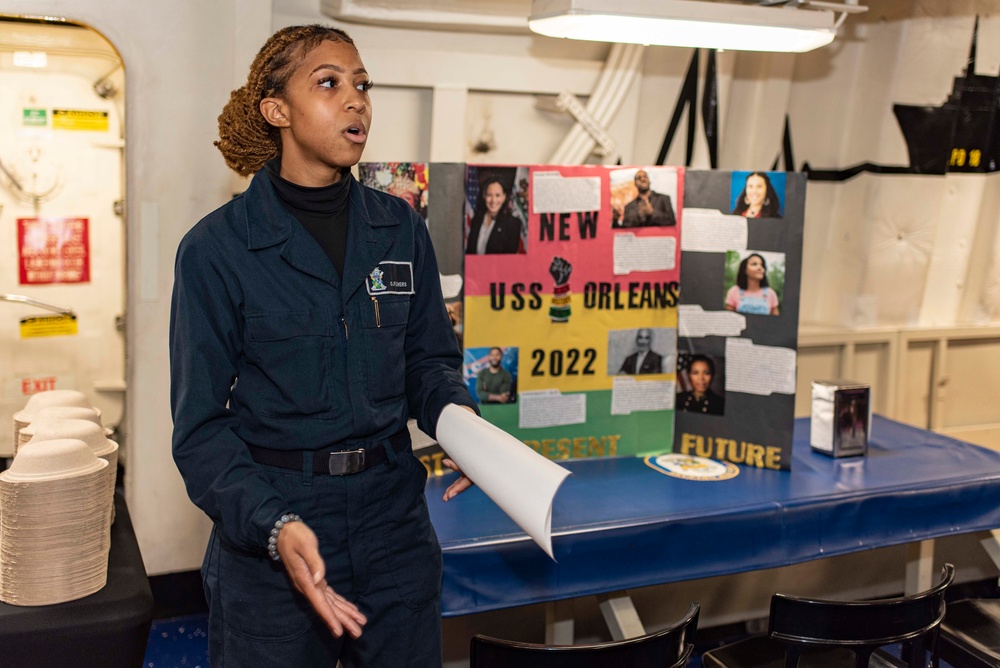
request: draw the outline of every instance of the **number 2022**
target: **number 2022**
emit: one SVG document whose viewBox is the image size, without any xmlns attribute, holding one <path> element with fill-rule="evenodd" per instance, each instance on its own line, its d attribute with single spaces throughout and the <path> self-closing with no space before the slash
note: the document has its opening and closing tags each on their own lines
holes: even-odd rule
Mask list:
<svg viewBox="0 0 1000 668">
<path fill-rule="evenodd" d="M 546 370 L 546 351 L 542 349 L 536 349 L 532 351 L 531 356 L 534 362 L 531 373 L 532 376 L 560 376 L 595 375 L 594 364 L 597 354 L 596 349 L 588 348 L 582 351 L 575 349 L 570 349 L 566 351 L 558 350 L 548 351 L 548 362 Z"/>
</svg>

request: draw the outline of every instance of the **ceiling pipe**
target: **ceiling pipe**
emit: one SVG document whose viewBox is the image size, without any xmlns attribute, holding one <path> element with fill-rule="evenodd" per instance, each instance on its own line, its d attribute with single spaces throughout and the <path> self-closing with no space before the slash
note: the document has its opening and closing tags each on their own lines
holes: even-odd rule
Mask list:
<svg viewBox="0 0 1000 668">
<path fill-rule="evenodd" d="M 603 71 L 585 108 L 602 127 L 606 127 L 613 119 L 618 112 L 640 69 L 645 46 L 631 44 L 613 44 Z M 578 121 L 568 133 L 551 158 L 552 164 L 582 164 L 595 149 L 597 141 Z"/>
</svg>

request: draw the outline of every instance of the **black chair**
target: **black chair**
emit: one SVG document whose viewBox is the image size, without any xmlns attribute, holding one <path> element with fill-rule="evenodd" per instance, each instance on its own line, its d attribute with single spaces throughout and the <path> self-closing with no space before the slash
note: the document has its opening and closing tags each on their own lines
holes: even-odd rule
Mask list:
<svg viewBox="0 0 1000 668">
<path fill-rule="evenodd" d="M 548 645 L 507 641 L 477 634 L 471 640 L 470 668 L 681 668 L 686 665 L 692 652 L 700 605 L 691 605 L 682 619 L 664 630 L 634 638 L 589 645 Z"/>
<path fill-rule="evenodd" d="M 907 666 L 914 668 L 938 667 L 938 629 L 945 615 L 945 591 L 954 578 L 954 566 L 945 563 L 940 581 L 932 588 L 916 594 L 899 598 L 844 602 L 806 599 L 778 593 L 772 596 L 768 634 L 747 638 L 702 654 L 703 668 L 796 668 L 842 667 L 867 668 L 871 666 Z M 878 648 L 902 644 L 902 661 Z"/>
<path fill-rule="evenodd" d="M 1000 665 L 1000 600 L 987 598 L 961 600 L 949 604 L 947 614 L 941 625 L 940 634 L 940 655 L 943 660 L 954 666 L 962 668 L 995 668 Z"/>
</svg>

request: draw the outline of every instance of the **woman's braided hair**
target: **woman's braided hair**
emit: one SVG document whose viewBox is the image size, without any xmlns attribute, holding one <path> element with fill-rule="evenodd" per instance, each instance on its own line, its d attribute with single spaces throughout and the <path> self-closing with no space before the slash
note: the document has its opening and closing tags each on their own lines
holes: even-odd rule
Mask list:
<svg viewBox="0 0 1000 668">
<path fill-rule="evenodd" d="M 281 154 L 281 143 L 279 130 L 268 123 L 260 112 L 259 106 L 264 97 L 281 97 L 296 66 L 307 53 L 324 41 L 341 41 L 354 45 L 353 40 L 341 29 L 315 24 L 282 28 L 270 37 L 254 58 L 245 84 L 232 92 L 230 98 L 219 117 L 219 140 L 213 143 L 221 152 L 227 165 L 243 177 L 261 170 L 266 161 Z"/>
</svg>

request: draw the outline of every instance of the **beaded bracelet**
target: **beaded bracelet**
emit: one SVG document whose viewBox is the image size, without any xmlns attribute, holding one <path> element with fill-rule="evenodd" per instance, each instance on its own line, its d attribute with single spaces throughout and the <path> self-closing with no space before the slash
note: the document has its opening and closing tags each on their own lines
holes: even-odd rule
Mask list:
<svg viewBox="0 0 1000 668">
<path fill-rule="evenodd" d="M 278 537 L 281 530 L 285 525 L 291 522 L 302 521 L 299 515 L 292 513 L 288 513 L 282 515 L 275 523 L 274 528 L 272 528 L 268 543 L 267 551 L 270 558 L 275 561 L 280 561 L 281 558 L 277 548 Z"/>
</svg>

